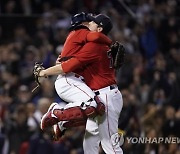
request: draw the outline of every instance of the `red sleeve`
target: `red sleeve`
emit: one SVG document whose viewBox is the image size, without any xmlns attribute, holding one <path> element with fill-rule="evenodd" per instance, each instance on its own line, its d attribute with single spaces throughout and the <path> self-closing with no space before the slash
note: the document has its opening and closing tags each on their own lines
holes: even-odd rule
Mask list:
<svg viewBox="0 0 180 154">
<path fill-rule="evenodd" d="M 89 32 L 87 35 L 87 41 L 90 42 L 103 43 L 104 44 L 111 45 L 112 41 L 113 40 L 110 40 L 107 36 L 102 33 L 98 32 Z"/>
<path fill-rule="evenodd" d="M 72 72 L 78 68 L 82 68 L 80 67 L 82 66 L 80 62 L 77 58 L 74 57 L 70 59 L 61 63 L 62 68 L 64 73 L 67 73 Z"/>
</svg>

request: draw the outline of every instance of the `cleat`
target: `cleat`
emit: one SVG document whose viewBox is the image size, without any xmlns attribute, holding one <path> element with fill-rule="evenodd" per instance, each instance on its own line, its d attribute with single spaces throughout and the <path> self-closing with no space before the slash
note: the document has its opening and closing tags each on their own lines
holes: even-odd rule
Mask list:
<svg viewBox="0 0 180 154">
<path fill-rule="evenodd" d="M 43 116 L 40 123 L 40 128 L 43 130 L 49 127 L 54 125 L 54 124 L 58 123 L 58 119 L 57 118 L 52 112 L 55 106 L 59 104 L 57 103 L 52 103 L 49 108 L 48 110 Z"/>
</svg>

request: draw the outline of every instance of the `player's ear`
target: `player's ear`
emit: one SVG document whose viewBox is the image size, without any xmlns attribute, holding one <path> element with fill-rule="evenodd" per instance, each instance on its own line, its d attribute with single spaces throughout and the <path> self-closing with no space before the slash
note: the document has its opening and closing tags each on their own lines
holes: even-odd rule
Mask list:
<svg viewBox="0 0 180 154">
<path fill-rule="evenodd" d="M 102 32 L 103 30 L 103 28 L 102 27 L 98 27 L 97 30 L 97 32 Z"/>
</svg>

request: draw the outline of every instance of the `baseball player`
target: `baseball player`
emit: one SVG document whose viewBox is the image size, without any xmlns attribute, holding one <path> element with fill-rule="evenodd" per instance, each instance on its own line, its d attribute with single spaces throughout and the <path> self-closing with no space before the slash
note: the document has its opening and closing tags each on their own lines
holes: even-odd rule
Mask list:
<svg viewBox="0 0 180 154">
<path fill-rule="evenodd" d="M 96 60 L 84 70 L 84 74 L 83 76 L 87 85 L 93 90 L 94 90 L 96 95 L 98 95 L 102 102 L 105 104 L 106 110 L 105 114 L 101 117 L 98 117 L 97 121 L 89 118 L 86 125 L 86 131 L 83 144 L 84 152 L 86 154 L 98 154 L 99 142 L 101 142 L 102 147 L 106 154 L 119 154 L 124 153 L 119 145 L 118 125 L 118 121 L 123 104 L 122 96 L 116 85 L 114 73 L 114 70 L 111 65 L 112 64 L 106 52 L 103 52 L 108 50 L 108 47 L 105 45 L 90 42 L 85 45 L 82 53 L 77 56 L 80 61 L 88 65 L 88 60 L 81 58 L 93 51 L 93 54 L 100 57 L 100 60 Z M 106 18 L 102 15 L 97 15 L 89 25 L 89 29 L 94 31 L 101 32 L 107 34 L 110 30 L 111 21 Z M 89 74 L 92 74 L 93 79 L 89 78 Z M 98 68 L 95 72 L 95 68 Z"/>
<path fill-rule="evenodd" d="M 98 153 L 99 144 L 97 143 L 101 142 L 102 147 L 106 153 L 110 154 L 113 153 L 122 153 L 122 149 L 120 147 L 118 143 L 118 120 L 122 107 L 122 103 L 123 103 L 121 94 L 118 90 L 115 80 L 114 74 L 114 70 L 111 65 L 111 60 L 107 53 L 108 47 L 106 43 L 102 44 L 92 42 L 88 42 L 90 43 L 85 44 L 83 48 L 78 52 L 74 59 L 76 59 L 76 65 L 72 68 L 80 68 L 84 67 L 83 74 L 86 83 L 89 87 L 95 91 L 96 95 L 99 96 L 106 107 L 106 114 L 99 118 L 97 122 L 92 119 L 88 119 L 86 127 L 86 132 L 84 142 L 84 153 L 91 153 L 95 154 Z M 98 17 L 92 18 L 93 22 L 90 22 L 89 28 L 94 31 L 101 32 L 107 34 L 111 30 L 112 26 L 110 19 L 107 16 L 101 15 L 96 16 Z M 58 69 L 53 68 L 40 72 L 40 76 L 49 75 L 55 73 L 62 73 L 62 67 Z M 55 114 L 56 114 L 56 110 L 54 105 L 52 112 L 50 112 L 52 117 L 57 118 Z M 67 63 L 68 63 L 72 60 L 70 59 Z"/>
<path fill-rule="evenodd" d="M 47 75 L 62 74 L 64 75 L 59 75 L 55 83 L 55 87 L 58 94 L 61 98 L 70 103 L 62 110 L 58 110 L 56 116 L 58 117 L 58 121 L 75 120 L 79 119 L 82 120 L 86 120 L 87 117 L 94 116 L 97 114 L 101 115 L 104 111 L 104 104 L 101 103 L 95 95 L 93 91 L 82 81 L 82 77 L 75 73 L 80 71 L 73 67 L 76 66 L 77 60 L 73 57 L 80 48 L 88 41 L 92 41 L 102 43 L 100 42 L 105 42 L 109 45 L 111 44 L 111 40 L 107 38 L 104 34 L 100 34 L 96 32 L 92 33 L 88 29 L 85 25 L 87 20 L 86 14 L 82 13 L 81 14 L 75 15 L 72 21 L 72 28 L 76 30 L 71 31 L 66 40 L 63 50 L 61 54 L 61 64 L 57 64 L 57 65 L 48 69 L 41 71 L 36 69 L 37 73 L 41 76 Z M 57 123 L 57 119 L 53 117 L 53 120 L 49 120 L 49 112 L 42 117 L 41 123 L 41 128 L 43 129 L 56 123 Z M 50 109 L 56 104 L 51 104 Z M 57 73 L 57 69 L 61 69 L 61 71 Z M 45 71 L 47 72 L 43 75 L 40 75 Z M 72 60 L 67 64 L 68 59 Z M 79 25 L 79 21 L 84 22 Z M 56 106 L 56 109 L 59 109 L 59 106 Z M 68 73 L 72 71 L 72 69 L 74 73 Z M 66 73 L 65 75 L 62 73 Z"/>
<path fill-rule="evenodd" d="M 99 142 L 101 142 L 102 147 L 106 154 L 111 154 L 118 153 L 123 153 L 119 145 L 118 125 L 118 121 L 121 110 L 123 105 L 122 96 L 117 87 L 115 81 L 114 70 L 111 65 L 111 60 L 108 56 L 106 51 L 108 50 L 108 46 L 105 44 L 101 44 L 90 42 L 85 45 L 82 49 L 75 57 L 80 61 L 81 65 L 86 67 L 83 71 L 83 76 L 87 85 L 93 90 L 94 90 L 96 95 L 98 95 L 101 100 L 105 105 L 106 109 L 106 114 L 98 118 L 97 122 L 92 119 L 87 120 L 86 128 L 86 132 L 83 145 L 85 154 L 97 154 L 99 147 Z M 109 18 L 103 15 L 98 15 L 97 17 L 93 18 L 89 25 L 89 29 L 93 31 L 102 32 L 106 35 L 112 27 L 112 24 Z"/>
</svg>

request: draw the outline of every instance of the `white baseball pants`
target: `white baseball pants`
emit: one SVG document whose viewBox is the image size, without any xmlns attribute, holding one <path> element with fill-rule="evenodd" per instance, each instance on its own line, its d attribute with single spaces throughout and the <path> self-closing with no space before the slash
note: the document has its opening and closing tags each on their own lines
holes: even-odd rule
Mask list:
<svg viewBox="0 0 180 154">
<path fill-rule="evenodd" d="M 55 83 L 55 88 L 57 93 L 60 97 L 61 98 L 65 101 L 69 102 L 64 108 L 66 109 L 71 107 L 80 106 L 81 106 L 82 102 L 83 102 L 87 105 L 88 105 L 96 107 L 97 105 L 95 101 L 94 100 L 90 102 L 87 101 L 91 99 L 92 97 L 93 99 L 95 95 L 93 91 L 82 81 L 82 77 L 81 76 L 77 77 L 75 73 L 70 73 L 63 75 L 59 75 L 56 80 Z"/>
<path fill-rule="evenodd" d="M 95 119 L 89 119 L 87 120 L 85 137 L 83 142 L 84 154 L 98 154 L 99 148 L 99 143 L 101 142 L 102 147 L 105 153 L 108 154 L 123 154 L 123 152 L 120 146 L 119 145 L 119 141 L 117 138 L 119 137 L 118 132 L 118 121 L 123 104 L 122 96 L 118 88 L 110 89 L 110 85 L 108 87 L 100 89 L 98 97 L 99 97 L 101 101 L 105 104 L 106 110 L 105 114 L 101 118 L 100 116 Z"/>
</svg>

